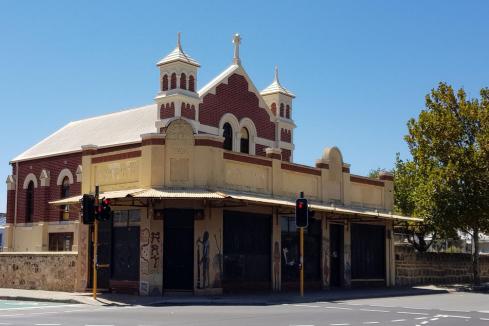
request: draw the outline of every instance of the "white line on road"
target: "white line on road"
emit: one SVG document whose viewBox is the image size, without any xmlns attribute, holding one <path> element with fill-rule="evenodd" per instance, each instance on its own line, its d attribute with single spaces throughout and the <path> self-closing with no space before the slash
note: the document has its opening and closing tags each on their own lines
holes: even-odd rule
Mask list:
<svg viewBox="0 0 489 326">
<path fill-rule="evenodd" d="M 323 307 L 326 309 L 333 309 L 348 310 L 353 310 L 352 308 L 340 307 L 328 306 Z"/>
<path fill-rule="evenodd" d="M 390 321 L 394 323 L 397 322 L 403 322 L 407 320 L 405 319 L 395 319 L 397 320 L 392 320 Z"/>
<path fill-rule="evenodd" d="M 390 311 L 383 310 L 371 309 L 365 309 L 361 308 L 363 309 L 358 309 L 362 311 L 373 312 L 378 312 L 389 313 Z"/>
<path fill-rule="evenodd" d="M 379 324 L 379 322 L 375 321 L 371 322 L 363 322 L 363 324 Z"/>
<path fill-rule="evenodd" d="M 4 311 L 19 310 L 23 310 L 38 309 L 57 308 L 64 307 L 68 307 L 79 306 L 76 304 L 67 304 L 69 305 L 64 305 L 48 306 L 44 306 L 26 307 L 6 308 L 0 308 L 0 311 Z"/>
<path fill-rule="evenodd" d="M 424 313 L 410 312 L 400 311 L 395 313 L 402 314 L 418 315 L 429 315 L 428 313 Z"/>
<path fill-rule="evenodd" d="M 413 319 L 417 320 L 423 320 L 429 318 L 427 317 L 418 317 Z"/>
<path fill-rule="evenodd" d="M 330 324 L 330 326 L 348 326 L 351 324 L 345 323 L 341 323 L 337 324 Z"/>
<path fill-rule="evenodd" d="M 480 320 L 482 320 L 489 321 L 489 318 L 480 318 Z"/>
<path fill-rule="evenodd" d="M 465 319 L 469 319 L 472 317 L 466 316 L 450 315 L 443 314 L 445 315 L 440 315 L 441 317 L 450 318 L 458 318 Z"/>
</svg>

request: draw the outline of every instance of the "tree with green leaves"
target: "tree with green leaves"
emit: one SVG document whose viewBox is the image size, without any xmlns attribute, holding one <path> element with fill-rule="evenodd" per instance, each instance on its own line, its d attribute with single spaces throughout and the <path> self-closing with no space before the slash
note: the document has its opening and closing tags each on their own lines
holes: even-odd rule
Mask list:
<svg viewBox="0 0 489 326">
<path fill-rule="evenodd" d="M 403 183 L 398 183 L 396 190 L 401 192 L 396 197 L 396 203 L 406 215 L 417 216 L 426 216 L 426 220 L 433 229 L 448 234 L 454 234 L 459 229 L 471 235 L 474 243 L 473 264 L 473 274 L 474 284 L 480 284 L 479 247 L 479 232 L 489 232 L 489 89 L 480 90 L 481 99 L 469 99 L 462 88 L 456 94 L 451 86 L 441 82 L 437 89 L 433 89 L 426 97 L 426 106 L 416 119 L 411 119 L 408 123 L 408 135 L 405 137 L 414 160 L 403 162 L 399 160 L 395 170 L 402 169 L 396 176 L 410 178 L 410 171 L 415 171 L 410 180 L 405 180 L 404 185 L 409 188 L 411 183 L 415 192 L 411 194 L 403 194 Z"/>
</svg>

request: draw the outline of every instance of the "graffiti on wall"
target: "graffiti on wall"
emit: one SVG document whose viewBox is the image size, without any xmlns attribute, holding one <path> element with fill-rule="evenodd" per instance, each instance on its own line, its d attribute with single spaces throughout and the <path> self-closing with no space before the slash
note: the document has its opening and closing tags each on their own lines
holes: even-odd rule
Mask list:
<svg viewBox="0 0 489 326">
<path fill-rule="evenodd" d="M 199 237 L 196 242 L 197 246 L 197 287 L 200 289 L 209 288 L 209 247 L 210 246 L 209 242 L 209 231 L 204 231 L 202 239 Z"/>
<path fill-rule="evenodd" d="M 144 228 L 141 233 L 141 252 L 140 257 L 142 261 L 141 268 L 141 274 L 149 274 L 155 272 L 159 272 L 161 265 L 160 249 L 161 241 L 161 232 L 151 232 L 148 228 Z"/>
<path fill-rule="evenodd" d="M 215 272 L 214 281 L 214 285 L 213 283 L 214 288 L 218 288 L 221 287 L 221 281 L 223 277 L 223 257 L 221 249 L 222 237 L 222 233 L 220 229 L 219 234 L 219 241 L 217 238 L 216 234 L 214 234 L 214 238 L 216 245 L 217 252 L 214 258 L 213 264 Z"/>
<path fill-rule="evenodd" d="M 274 275 L 273 280 L 273 290 L 276 291 L 280 291 L 280 269 L 281 257 L 280 246 L 278 241 L 275 241 L 274 245 L 273 256 L 273 271 Z"/>
</svg>

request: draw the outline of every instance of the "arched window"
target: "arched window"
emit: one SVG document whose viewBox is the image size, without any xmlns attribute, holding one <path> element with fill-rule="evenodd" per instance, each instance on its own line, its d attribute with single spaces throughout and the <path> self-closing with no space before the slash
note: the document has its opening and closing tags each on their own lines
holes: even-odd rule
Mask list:
<svg viewBox="0 0 489 326">
<path fill-rule="evenodd" d="M 187 88 L 186 81 L 186 74 L 184 73 L 182 73 L 180 77 L 180 89 L 185 89 Z"/>
<path fill-rule="evenodd" d="M 272 103 L 271 108 L 272 112 L 274 115 L 275 117 L 277 114 L 277 110 L 276 103 Z"/>
<path fill-rule="evenodd" d="M 232 150 L 233 139 L 233 131 L 231 126 L 229 123 L 225 123 L 223 126 L 223 136 L 225 139 L 224 138 L 223 148 L 227 150 Z"/>
<path fill-rule="evenodd" d="M 280 117 L 284 117 L 284 105 L 282 102 L 280 105 Z"/>
<path fill-rule="evenodd" d="M 189 77 L 189 83 L 188 90 L 194 92 L 195 90 L 195 81 L 193 76 L 191 74 Z"/>
<path fill-rule="evenodd" d="M 61 198 L 65 198 L 69 197 L 70 187 L 70 181 L 68 176 L 64 176 L 61 186 Z M 63 205 L 60 214 L 60 220 L 67 220 L 69 217 L 69 206 L 67 205 Z"/>
<path fill-rule="evenodd" d="M 162 82 L 162 91 L 167 91 L 168 89 L 168 75 L 165 74 L 163 77 Z"/>
<path fill-rule="evenodd" d="M 173 89 L 175 89 L 177 86 L 176 75 L 174 72 L 171 76 L 171 84 L 170 88 Z"/>
<path fill-rule="evenodd" d="M 249 154 L 249 133 L 247 129 L 248 128 L 243 127 L 241 130 L 240 149 L 241 152 L 244 153 Z"/>
<path fill-rule="evenodd" d="M 33 219 L 34 207 L 34 182 L 30 181 L 26 190 L 26 211 L 25 222 L 28 223 L 32 223 Z"/>
<path fill-rule="evenodd" d="M 290 107 L 288 104 L 286 107 L 286 118 L 289 119 L 290 119 Z"/>
</svg>

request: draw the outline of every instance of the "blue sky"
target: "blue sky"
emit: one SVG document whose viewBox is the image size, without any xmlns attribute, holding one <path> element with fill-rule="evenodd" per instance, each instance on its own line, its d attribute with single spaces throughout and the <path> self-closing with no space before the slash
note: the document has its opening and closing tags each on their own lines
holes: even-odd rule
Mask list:
<svg viewBox="0 0 489 326">
<path fill-rule="evenodd" d="M 243 65 L 260 90 L 272 81 L 274 65 L 279 65 L 281 83 L 296 94 L 293 113 L 297 128 L 295 132 L 295 162 L 312 165 L 321 155 L 324 147 L 337 145 L 354 174 L 364 174 L 376 167 L 391 168 L 397 151 L 405 158 L 409 155 L 403 138 L 408 118 L 416 116 L 423 107 L 425 94 L 441 80 L 458 87 L 464 87 L 470 96 L 477 96 L 480 88 L 489 86 L 489 18 L 489 1 L 391 1 L 190 1 L 161 1 L 0 1 L 0 108 L 2 115 L 0 146 L 0 175 L 3 181 L 11 171 L 9 160 L 70 121 L 150 103 L 158 90 L 158 72 L 154 63 L 174 48 L 178 31 L 182 32 L 183 48 L 201 63 L 198 82 L 199 88 L 228 66 L 232 60 L 232 34 L 238 31 L 242 36 L 241 57 Z M 3 182 L 0 188 L 0 211 L 5 211 L 6 186 Z"/>
</svg>

